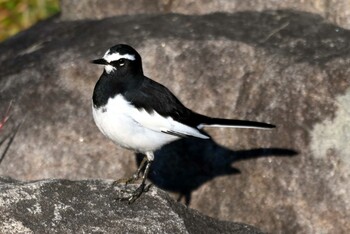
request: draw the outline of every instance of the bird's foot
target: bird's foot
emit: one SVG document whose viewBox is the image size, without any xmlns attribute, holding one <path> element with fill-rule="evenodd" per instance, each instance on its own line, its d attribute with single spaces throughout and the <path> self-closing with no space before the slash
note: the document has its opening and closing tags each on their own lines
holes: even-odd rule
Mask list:
<svg viewBox="0 0 350 234">
<path fill-rule="evenodd" d="M 145 183 L 148 176 L 152 160 L 148 160 L 146 157 L 142 160 L 141 164 L 136 172 L 130 178 L 124 179 L 120 179 L 116 181 L 111 186 L 115 185 L 119 183 L 125 183 L 125 187 L 121 191 L 121 193 L 127 194 L 126 198 L 125 196 L 115 199 L 121 201 L 126 201 L 130 204 L 132 203 L 142 195 L 142 193 L 147 192 L 150 188 L 152 184 L 147 184 Z M 142 171 L 145 165 L 146 165 L 143 176 L 142 177 L 142 181 L 140 185 L 134 190 L 127 189 L 127 184 L 128 184 L 135 181 L 135 180 L 139 179 L 141 171 Z M 152 155 L 151 154 L 153 160 L 153 153 Z"/>
<path fill-rule="evenodd" d="M 117 197 L 116 200 L 121 201 L 126 201 L 130 204 L 131 204 L 137 200 L 144 192 L 148 192 L 152 184 L 148 184 L 146 185 L 145 183 L 141 183 L 135 190 L 127 189 L 126 188 L 120 191 L 124 194 L 126 194 L 126 196 Z"/>
</svg>

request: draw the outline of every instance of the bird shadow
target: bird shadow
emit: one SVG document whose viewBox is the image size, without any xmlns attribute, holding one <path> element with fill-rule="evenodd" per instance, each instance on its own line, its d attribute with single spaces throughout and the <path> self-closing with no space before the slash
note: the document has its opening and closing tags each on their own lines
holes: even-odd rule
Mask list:
<svg viewBox="0 0 350 234">
<path fill-rule="evenodd" d="M 282 157 L 289 157 L 297 155 L 299 153 L 293 149 L 275 148 L 259 148 L 247 150 L 242 150 L 234 151 L 219 145 L 212 140 L 205 140 L 194 138 L 184 138 L 164 146 L 155 153 L 155 159 L 153 163 L 148 177 L 151 182 L 158 187 L 165 190 L 178 193 L 179 194 L 178 201 L 184 200 L 186 205 L 190 205 L 192 192 L 205 183 L 219 176 L 241 174 L 240 170 L 232 166 L 232 164 L 239 161 L 263 157 L 277 156 Z M 139 166 L 144 155 L 137 152 L 136 157 Z"/>
</svg>

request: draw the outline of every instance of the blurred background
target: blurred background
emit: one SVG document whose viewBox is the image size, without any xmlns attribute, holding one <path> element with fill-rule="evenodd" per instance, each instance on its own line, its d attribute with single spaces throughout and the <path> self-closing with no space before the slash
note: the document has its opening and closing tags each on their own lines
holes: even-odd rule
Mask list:
<svg viewBox="0 0 350 234">
<path fill-rule="evenodd" d="M 59 12 L 59 0 L 0 0 L 0 41 L 2 41 L 18 32 L 27 28 L 34 24 L 40 20 L 44 19 L 53 15 Z"/>
</svg>

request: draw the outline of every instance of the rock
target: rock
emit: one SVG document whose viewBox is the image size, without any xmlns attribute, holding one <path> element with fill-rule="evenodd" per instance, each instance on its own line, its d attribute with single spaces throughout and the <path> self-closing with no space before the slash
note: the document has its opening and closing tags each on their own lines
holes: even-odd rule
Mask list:
<svg viewBox="0 0 350 234">
<path fill-rule="evenodd" d="M 349 29 L 350 27 L 350 13 L 349 2 L 346 0 L 339 0 L 330 2 L 323 0 L 310 1 L 290 0 L 279 1 L 273 0 L 260 0 L 242 1 L 238 0 L 222 1 L 198 0 L 184 0 L 180 1 L 166 0 L 155 0 L 151 1 L 143 0 L 138 0 L 136 4 L 134 0 L 116 0 L 112 1 L 106 0 L 87 0 L 83 1 L 77 0 L 62 0 L 61 5 L 62 13 L 61 17 L 65 20 L 96 19 L 122 15 L 147 14 L 153 14 L 176 13 L 192 15 L 208 14 L 218 12 L 236 13 L 245 11 L 252 12 L 258 12 L 272 10 L 290 9 L 296 11 L 302 11 L 317 14 L 323 17 L 328 21 Z"/>
<path fill-rule="evenodd" d="M 13 100 L 10 118 L 0 133 L 1 150 L 5 147 L 17 126 L 22 123 L 0 166 L 0 174 L 23 180 L 50 178 L 83 179 L 89 178 L 114 179 L 131 174 L 137 167 L 134 153 L 115 146 L 103 137 L 94 124 L 91 115 L 91 93 L 102 68 L 89 64 L 89 60 L 100 57 L 110 46 L 119 43 L 128 43 L 135 47 L 143 57 L 145 74 L 167 86 L 190 108 L 208 115 L 270 122 L 278 126 L 277 130 L 267 131 L 234 129 L 207 129 L 213 141 L 185 139 L 166 146 L 158 152 L 150 178 L 157 186 L 173 192 L 185 199 L 190 206 L 209 216 L 224 220 L 252 224 L 267 232 L 296 233 L 339 233 L 349 231 L 350 195 L 350 164 L 347 156 L 349 149 L 349 125 L 350 65 L 349 52 L 350 31 L 328 22 L 319 15 L 289 10 L 277 11 L 222 13 L 195 16 L 174 14 L 121 16 L 100 20 L 62 21 L 58 18 L 47 20 L 0 44 L 0 109 L 5 112 L 9 102 Z"/>
<path fill-rule="evenodd" d="M 114 198 L 120 195 L 120 189 L 124 188 L 124 185 L 113 187 L 111 181 L 95 180 L 76 181 L 64 180 L 46 180 L 27 182 L 22 182 L 0 177 L 0 233 L 7 233 L 124 233 L 221 233 L 256 234 L 262 232 L 251 226 L 243 224 L 219 221 L 201 214 L 173 201 L 166 193 L 159 189 L 153 188 L 134 203 L 130 205 L 126 202 L 118 201 Z"/>
</svg>

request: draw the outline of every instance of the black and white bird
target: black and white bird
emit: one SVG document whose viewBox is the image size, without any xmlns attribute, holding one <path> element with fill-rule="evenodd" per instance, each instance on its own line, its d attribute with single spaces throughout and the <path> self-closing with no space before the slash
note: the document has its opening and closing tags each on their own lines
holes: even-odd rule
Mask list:
<svg viewBox="0 0 350 234">
<path fill-rule="evenodd" d="M 268 129 L 276 127 L 270 124 L 252 121 L 230 119 L 214 118 L 199 114 L 187 108 L 164 86 L 147 77 L 143 73 L 141 55 L 129 45 L 119 44 L 112 47 L 105 53 L 103 57 L 92 61 L 92 63 L 104 65 L 104 71 L 95 86 L 93 94 L 93 103 L 92 108 L 94 121 L 101 132 L 115 143 L 125 148 L 130 149 L 136 152 L 142 153 L 146 156 L 135 174 L 124 182 L 130 182 L 139 178 L 141 172 L 146 164 L 141 183 L 135 191 L 131 192 L 127 199 L 130 203 L 139 197 L 146 188 L 145 181 L 147 178 L 151 164 L 154 159 L 154 152 L 166 144 L 184 137 L 193 137 L 205 139 L 209 139 L 211 137 L 201 130 L 204 126 L 217 127 L 247 128 Z"/>
</svg>

